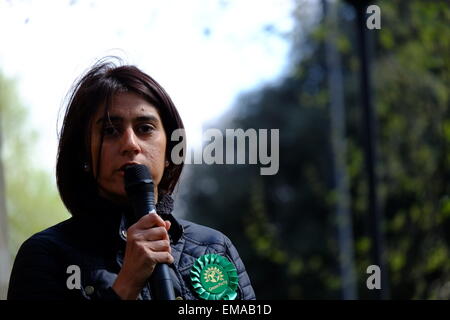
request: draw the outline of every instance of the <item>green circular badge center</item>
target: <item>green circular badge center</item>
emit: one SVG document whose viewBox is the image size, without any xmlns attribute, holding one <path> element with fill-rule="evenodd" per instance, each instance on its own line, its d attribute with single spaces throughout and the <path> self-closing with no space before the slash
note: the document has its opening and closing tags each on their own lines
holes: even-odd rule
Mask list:
<svg viewBox="0 0 450 320">
<path fill-rule="evenodd" d="M 237 296 L 237 290 L 239 282 L 239 278 L 235 267 L 228 259 L 217 254 L 207 254 L 197 258 L 190 272 L 190 277 L 193 290 L 195 291 L 199 298 L 207 300 L 234 300 Z"/>
<path fill-rule="evenodd" d="M 205 289 L 211 293 L 216 294 L 223 292 L 229 284 L 228 274 L 221 265 L 215 264 L 208 264 L 202 269 L 201 274 L 200 280 L 202 285 Z"/>
</svg>

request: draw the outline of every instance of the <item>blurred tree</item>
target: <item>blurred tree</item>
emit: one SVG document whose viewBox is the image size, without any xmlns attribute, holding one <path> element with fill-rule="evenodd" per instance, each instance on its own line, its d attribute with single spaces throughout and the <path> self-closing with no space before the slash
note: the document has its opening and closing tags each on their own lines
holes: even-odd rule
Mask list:
<svg viewBox="0 0 450 320">
<path fill-rule="evenodd" d="M 336 225 L 333 213 L 337 195 L 334 184 L 330 135 L 329 102 L 324 46 L 328 29 L 318 20 L 310 17 L 307 24 L 302 13 L 309 12 L 304 1 L 299 1 L 295 13 L 298 23 L 291 36 L 292 48 L 292 69 L 285 77 L 252 92 L 242 94 L 231 111 L 210 126 L 221 128 L 280 128 L 280 169 L 276 176 L 259 176 L 259 167 L 248 165 L 203 165 L 189 168 L 191 180 L 186 189 L 187 214 L 189 218 L 217 228 L 230 236 L 242 255 L 252 279 L 258 298 L 322 298 L 341 298 Z M 392 298 L 450 298 L 450 200 L 448 187 L 450 130 L 449 106 L 450 44 L 450 8 L 447 1 L 376 1 L 381 9 L 381 30 L 372 31 L 375 110 L 378 120 L 378 156 L 377 169 L 380 196 L 385 219 L 383 227 Z M 341 2 L 338 17 L 339 30 L 336 41 L 342 61 L 348 147 L 347 164 L 351 197 L 351 210 L 353 214 L 358 295 L 363 299 L 374 298 L 366 286 L 366 269 L 371 263 L 370 250 L 373 245 L 367 213 L 367 174 L 364 167 L 363 138 L 358 71 L 360 67 L 357 55 L 354 8 Z"/>
<path fill-rule="evenodd" d="M 8 238 L 8 221 L 6 207 L 6 195 L 4 173 L 4 169 L 2 159 L 0 156 L 0 300 L 6 298 L 7 292 L 10 270 L 11 272 L 11 262 L 8 243 L 9 243 Z M 3 146 L 2 128 L 1 125 L 2 123 L 1 118 L 2 114 L 0 111 L 0 155 L 2 154 Z"/>
<path fill-rule="evenodd" d="M 335 240 L 335 230 L 330 213 L 330 198 L 327 193 L 330 188 L 332 180 L 327 103 L 326 80 L 323 59 L 323 49 L 317 41 L 298 41 L 301 33 L 311 26 L 304 25 L 292 37 L 295 44 L 303 47 L 301 58 L 294 49 L 292 59 L 300 62 L 292 64 L 293 70 L 288 76 L 277 83 L 269 84 L 259 90 L 241 95 L 231 112 L 210 126 L 221 128 L 280 128 L 280 170 L 275 176 L 260 176 L 259 166 L 244 165 L 202 166 L 193 168 L 192 179 L 187 197 L 189 204 L 187 212 L 192 219 L 217 228 L 227 234 L 236 245 L 244 260 L 259 299 L 281 298 L 337 298 L 339 293 L 339 270 Z M 303 17 L 304 11 L 298 10 L 297 14 Z"/>
<path fill-rule="evenodd" d="M 21 105 L 15 82 L 0 74 L 0 105 L 3 146 L 1 157 L 5 173 L 6 205 L 9 223 L 9 248 L 12 261 L 21 243 L 33 234 L 67 218 L 68 214 L 59 197 L 54 179 L 51 174 L 37 167 L 33 162 L 33 154 L 39 151 L 34 148 L 38 135 L 30 128 L 27 116 L 27 110 Z"/>
<path fill-rule="evenodd" d="M 375 65 L 377 108 L 380 125 L 380 165 L 379 170 L 382 181 L 381 191 L 384 199 L 384 211 L 387 218 L 385 228 L 388 246 L 388 257 L 393 297 L 404 298 L 450 298 L 450 234 L 449 189 L 448 184 L 450 173 L 449 141 L 450 105 L 449 97 L 450 79 L 450 7 L 448 1 L 417 1 L 380 1 L 383 23 L 379 34 Z"/>
</svg>

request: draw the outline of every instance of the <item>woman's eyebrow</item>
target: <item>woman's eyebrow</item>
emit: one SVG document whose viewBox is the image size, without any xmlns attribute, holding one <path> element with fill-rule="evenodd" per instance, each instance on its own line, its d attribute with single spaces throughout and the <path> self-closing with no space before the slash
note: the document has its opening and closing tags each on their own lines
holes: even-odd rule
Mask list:
<svg viewBox="0 0 450 320">
<path fill-rule="evenodd" d="M 156 122 L 156 124 L 159 120 L 156 116 L 152 115 L 142 115 L 144 116 L 139 116 L 133 119 L 134 121 L 143 122 Z M 108 122 L 119 122 L 123 121 L 123 117 L 117 116 L 111 116 L 109 117 L 103 117 L 99 118 L 96 122 L 96 124 L 100 124 L 104 122 L 105 120 Z"/>
<path fill-rule="evenodd" d="M 109 117 L 103 117 L 99 118 L 96 122 L 96 124 L 101 124 L 106 121 L 107 122 L 119 122 L 123 120 L 123 118 L 121 117 L 115 116 L 111 116 Z"/>
<path fill-rule="evenodd" d="M 158 122 L 159 120 L 156 116 L 152 115 L 145 115 L 143 116 L 139 116 L 135 118 L 136 121 L 143 122 Z"/>
</svg>

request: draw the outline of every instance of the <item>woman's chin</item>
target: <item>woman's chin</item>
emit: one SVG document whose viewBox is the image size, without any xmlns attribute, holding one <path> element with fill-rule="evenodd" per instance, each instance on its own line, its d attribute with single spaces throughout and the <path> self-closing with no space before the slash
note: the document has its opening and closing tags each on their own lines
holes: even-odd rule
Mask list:
<svg viewBox="0 0 450 320">
<path fill-rule="evenodd" d="M 120 190 L 110 190 L 102 189 L 102 187 L 99 191 L 99 194 L 103 197 L 115 203 L 121 204 L 125 204 L 128 203 L 128 198 L 124 189 Z"/>
</svg>

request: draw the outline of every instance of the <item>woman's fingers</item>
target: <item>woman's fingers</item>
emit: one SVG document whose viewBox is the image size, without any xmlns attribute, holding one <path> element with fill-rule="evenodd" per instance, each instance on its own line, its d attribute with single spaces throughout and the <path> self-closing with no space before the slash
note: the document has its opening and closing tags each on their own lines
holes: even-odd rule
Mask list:
<svg viewBox="0 0 450 320">
<path fill-rule="evenodd" d="M 166 240 L 170 240 L 168 233 L 165 227 L 153 227 L 153 228 L 142 230 L 135 231 L 133 232 L 130 240 L 141 241 L 151 241 Z"/>
<path fill-rule="evenodd" d="M 165 227 L 167 231 L 168 230 L 170 229 L 171 223 L 170 221 L 166 220 L 164 221 L 158 214 L 154 213 L 149 213 L 141 218 L 134 226 L 138 229 L 146 229 L 151 228 L 156 226 L 161 227 Z"/>
<path fill-rule="evenodd" d="M 140 288 L 144 285 L 153 271 L 156 264 L 161 263 L 171 264 L 175 261 L 171 253 L 170 239 L 168 234 L 171 224 L 169 221 L 165 221 L 158 215 L 154 213 L 149 213 L 141 218 L 127 230 L 127 241 L 124 260 L 118 279 L 130 286 Z"/>
<path fill-rule="evenodd" d="M 168 232 L 172 223 L 165 221 L 158 215 L 154 213 L 149 213 L 141 218 L 141 219 L 129 228 L 127 234 L 127 246 L 126 255 L 131 257 L 126 261 L 134 261 L 133 264 L 139 261 L 146 264 L 165 263 L 173 263 L 173 258 L 171 255 L 170 238 Z"/>
<path fill-rule="evenodd" d="M 159 241 L 154 241 L 148 242 L 145 244 L 147 248 L 154 252 L 166 252 L 171 253 L 170 241 L 168 240 L 157 240 Z"/>
<path fill-rule="evenodd" d="M 163 251 L 165 252 L 152 252 L 151 257 L 151 259 L 157 263 L 159 263 L 172 264 L 174 261 L 174 259 L 171 253 L 167 252 Z"/>
<path fill-rule="evenodd" d="M 164 221 L 158 214 L 154 213 L 149 213 L 140 218 L 136 224 L 133 226 L 135 226 L 139 229 L 146 229 L 151 228 L 156 226 L 161 227 L 165 227 L 165 225 L 166 225 Z"/>
</svg>

